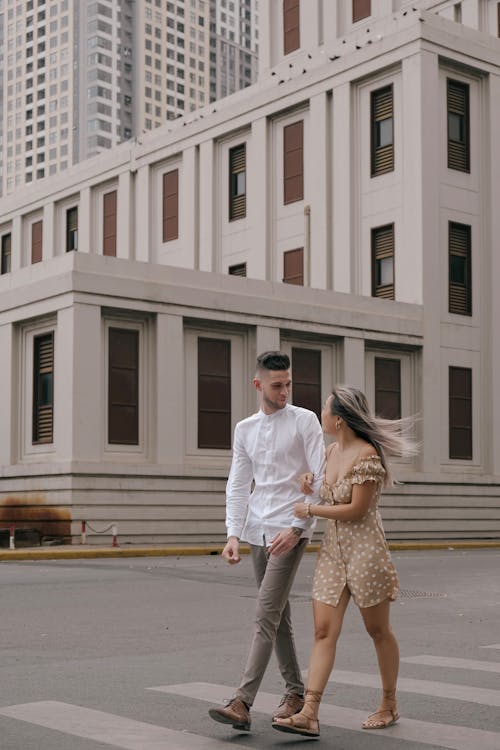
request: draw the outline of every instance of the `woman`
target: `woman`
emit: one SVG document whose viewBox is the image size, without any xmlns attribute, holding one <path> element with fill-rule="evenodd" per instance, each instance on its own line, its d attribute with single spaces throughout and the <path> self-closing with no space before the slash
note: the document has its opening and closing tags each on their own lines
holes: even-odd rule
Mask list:
<svg viewBox="0 0 500 750">
<path fill-rule="evenodd" d="M 389 614 L 390 602 L 396 598 L 399 587 L 398 575 L 391 561 L 377 505 L 383 485 L 392 483 L 386 454 L 411 455 L 416 453 L 416 445 L 403 434 L 409 420 L 386 420 L 372 416 L 365 395 L 349 385 L 336 388 L 326 401 L 321 416 L 324 433 L 334 436 L 335 442 L 328 447 L 325 475 L 320 494 L 323 504 L 299 503 L 295 505 L 295 516 L 301 519 L 314 516 L 328 520 L 315 571 L 312 594 L 315 635 L 308 675 L 308 683 L 303 710 L 288 719 L 276 719 L 273 724 L 274 729 L 306 736 L 319 737 L 318 712 L 322 694 L 333 668 L 337 642 L 347 606 L 351 596 L 359 608 L 366 628 L 375 645 L 382 684 L 382 698 L 376 711 L 370 715 L 362 725 L 363 729 L 379 729 L 393 725 L 399 717 L 396 699 L 396 686 L 399 662 L 398 645 L 390 625 Z M 300 478 L 302 491 L 307 495 L 311 494 L 312 474 L 305 474 Z"/>
</svg>

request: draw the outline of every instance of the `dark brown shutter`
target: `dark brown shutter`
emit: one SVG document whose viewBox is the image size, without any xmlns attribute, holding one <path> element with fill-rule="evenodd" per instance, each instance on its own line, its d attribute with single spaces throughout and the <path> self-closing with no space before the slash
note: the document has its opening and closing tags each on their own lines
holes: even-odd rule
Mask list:
<svg viewBox="0 0 500 750">
<path fill-rule="evenodd" d="M 457 459 L 472 460 L 472 372 L 471 368 L 449 367 L 449 453 L 450 459 Z"/>
<path fill-rule="evenodd" d="M 231 344 L 229 340 L 198 337 L 198 447 L 210 449 L 229 449 L 231 445 Z"/>
<path fill-rule="evenodd" d="M 320 418 L 322 406 L 321 389 L 321 350 L 316 350 L 292 347 L 292 373 L 293 403 L 298 406 L 309 409 L 317 414 L 318 418 Z"/>
<path fill-rule="evenodd" d="M 283 13 L 284 47 L 283 45 L 284 56 L 300 48 L 300 0 L 283 0 Z"/>
<path fill-rule="evenodd" d="M 352 18 L 353 24 L 371 15 L 371 0 L 353 0 L 352 5 Z"/>
<path fill-rule="evenodd" d="M 139 332 L 135 330 L 116 328 L 109 328 L 108 403 L 108 443 L 112 444 L 139 445 Z"/>
<path fill-rule="evenodd" d="M 78 246 L 78 207 L 74 207 L 67 210 L 66 215 L 66 251 L 68 252 L 77 250 Z"/>
<path fill-rule="evenodd" d="M 34 264 L 42 261 L 43 253 L 42 234 L 43 236 L 43 222 L 42 220 L 32 223 L 31 228 L 31 246 L 32 256 L 31 260 L 32 264 Z"/>
<path fill-rule="evenodd" d="M 401 419 L 401 363 L 399 359 L 395 359 L 375 357 L 375 413 L 379 416 L 388 419 Z"/>
<path fill-rule="evenodd" d="M 500 39 L 500 2 L 498 3 L 497 4 L 497 35 Z"/>
<path fill-rule="evenodd" d="M 33 421 L 32 440 L 33 444 L 48 443 L 53 443 L 53 428 L 54 406 L 53 390 L 54 372 L 54 336 L 52 332 L 34 338 L 33 377 Z"/>
<path fill-rule="evenodd" d="M 285 251 L 283 256 L 284 260 L 284 265 L 283 282 L 289 284 L 300 285 L 304 285 L 304 253 L 303 248 L 298 248 L 293 250 Z"/>
<path fill-rule="evenodd" d="M 10 272 L 11 268 L 11 233 L 7 234 L 4 234 L 1 239 L 1 273 L 2 275 Z"/>
<path fill-rule="evenodd" d="M 163 242 L 177 239 L 179 235 L 178 228 L 179 199 L 178 190 L 178 168 L 163 175 Z"/>
<path fill-rule="evenodd" d="M 117 191 L 115 190 L 103 195 L 103 255 L 116 257 L 117 214 Z"/>
<path fill-rule="evenodd" d="M 284 167 L 284 203 L 287 204 L 297 201 L 303 200 L 303 121 L 300 121 L 284 127 L 283 133 L 284 149 L 283 157 Z"/>
<path fill-rule="evenodd" d="M 229 154 L 229 220 L 232 221 L 246 217 L 246 144 L 241 145 L 230 149 Z"/>
<path fill-rule="evenodd" d="M 371 177 L 394 171 L 394 138 L 393 87 L 391 85 L 379 90 L 373 91 L 371 95 Z"/>
<path fill-rule="evenodd" d="M 395 300 L 394 268 L 394 225 L 392 224 L 372 229 L 371 237 L 372 247 L 372 296 Z"/>
<path fill-rule="evenodd" d="M 447 101 L 448 123 L 448 168 L 465 172 L 470 172 L 469 114 L 469 85 L 449 79 L 447 79 Z"/>
<path fill-rule="evenodd" d="M 246 277 L 247 273 L 246 263 L 239 263 L 241 264 L 236 264 L 229 267 L 228 271 L 229 275 L 239 276 Z"/>
<path fill-rule="evenodd" d="M 449 222 L 449 313 L 472 316 L 472 294 L 471 271 L 471 226 Z"/>
</svg>

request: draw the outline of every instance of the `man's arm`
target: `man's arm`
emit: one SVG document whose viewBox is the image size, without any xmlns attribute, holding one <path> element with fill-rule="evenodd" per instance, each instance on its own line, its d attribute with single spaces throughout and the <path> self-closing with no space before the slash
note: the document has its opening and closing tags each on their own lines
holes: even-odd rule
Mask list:
<svg viewBox="0 0 500 750">
<path fill-rule="evenodd" d="M 245 449 L 241 437 L 238 424 L 235 429 L 233 444 L 233 458 L 226 488 L 226 524 L 228 540 L 221 555 L 230 563 L 236 563 L 240 561 L 239 552 L 239 540 L 246 518 L 251 485 L 253 477 L 253 469 L 251 461 Z"/>
<path fill-rule="evenodd" d="M 315 415 L 311 414 L 303 421 L 301 434 L 303 439 L 304 449 L 306 458 L 312 478 L 310 485 L 311 491 L 306 493 L 320 504 L 319 493 L 324 476 L 326 459 L 326 453 L 323 433 L 320 425 Z M 307 529 L 314 523 L 314 519 L 306 518 L 294 523 L 294 527 L 298 522 L 301 528 Z"/>
</svg>

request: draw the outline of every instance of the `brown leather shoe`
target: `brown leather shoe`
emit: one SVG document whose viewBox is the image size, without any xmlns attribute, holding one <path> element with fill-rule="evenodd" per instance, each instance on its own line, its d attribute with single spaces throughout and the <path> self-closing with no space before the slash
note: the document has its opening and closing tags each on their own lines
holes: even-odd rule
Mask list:
<svg viewBox="0 0 500 750">
<path fill-rule="evenodd" d="M 250 712 L 245 703 L 236 697 L 229 701 L 225 706 L 217 707 L 209 709 L 208 713 L 211 718 L 218 722 L 226 724 L 231 724 L 233 728 L 242 731 L 250 731 L 251 721 Z"/>
<path fill-rule="evenodd" d="M 293 693 L 289 694 L 285 694 L 273 715 L 273 721 L 276 719 L 287 719 L 301 711 L 304 705 L 304 698 L 298 695 Z"/>
</svg>

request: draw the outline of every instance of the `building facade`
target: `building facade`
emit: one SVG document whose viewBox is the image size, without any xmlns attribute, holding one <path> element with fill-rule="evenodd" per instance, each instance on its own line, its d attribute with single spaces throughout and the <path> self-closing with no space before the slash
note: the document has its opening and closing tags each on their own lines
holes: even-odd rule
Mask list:
<svg viewBox="0 0 500 750">
<path fill-rule="evenodd" d="M 499 253 L 500 148 L 496 134 L 500 113 L 500 49 L 497 2 L 462 1 L 460 20 L 452 3 L 363 3 L 290 2 L 261 2 L 260 73 L 257 84 L 218 103 L 153 131 L 140 143 L 126 144 L 1 201 L 0 341 L 6 366 L 0 371 L 1 431 L 0 521 L 38 526 L 42 533 L 78 537 L 82 519 L 103 526 L 115 522 L 122 540 L 172 543 L 221 542 L 224 538 L 224 494 L 234 423 L 256 409 L 251 383 L 256 353 L 276 347 L 291 352 L 294 402 L 317 410 L 335 382 L 348 382 L 365 390 L 376 411 L 390 417 L 420 414 L 417 432 L 423 448 L 416 459 L 396 462 L 396 477 L 403 482 L 384 493 L 382 510 L 389 539 L 499 539 L 500 528 L 500 345 L 492 327 L 499 314 Z"/>
<path fill-rule="evenodd" d="M 258 69 L 258 31 L 259 21 L 257 0 L 212 0 L 210 10 L 211 19 L 210 28 L 210 100 L 215 101 L 251 85 L 256 81 Z"/>
</svg>

